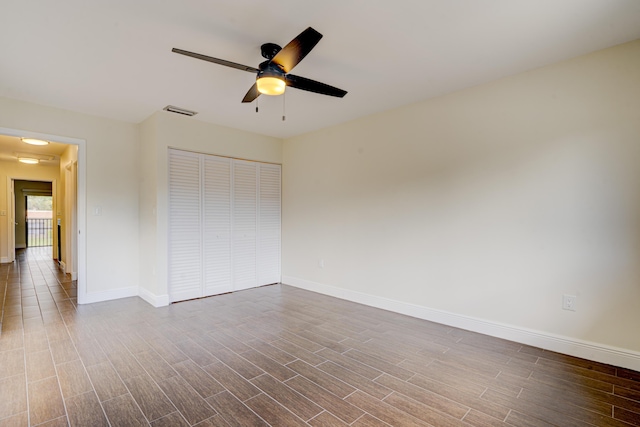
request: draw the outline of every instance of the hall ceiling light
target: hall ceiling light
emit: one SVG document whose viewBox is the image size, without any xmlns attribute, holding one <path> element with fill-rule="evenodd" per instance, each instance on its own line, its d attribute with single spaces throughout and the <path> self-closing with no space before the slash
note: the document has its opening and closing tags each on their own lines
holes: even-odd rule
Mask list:
<svg viewBox="0 0 640 427">
<path fill-rule="evenodd" d="M 18 161 L 27 164 L 37 164 L 39 163 L 39 159 L 24 157 L 20 157 L 19 156 Z"/>
<path fill-rule="evenodd" d="M 48 145 L 49 143 L 49 141 L 39 139 L 31 138 L 21 138 L 21 140 L 25 143 L 33 145 L 41 146 Z"/>
</svg>

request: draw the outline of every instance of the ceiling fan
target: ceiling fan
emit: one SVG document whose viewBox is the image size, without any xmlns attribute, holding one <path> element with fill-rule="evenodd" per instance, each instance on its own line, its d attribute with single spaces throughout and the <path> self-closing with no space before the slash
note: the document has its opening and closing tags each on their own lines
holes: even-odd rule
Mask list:
<svg viewBox="0 0 640 427">
<path fill-rule="evenodd" d="M 179 49 L 173 47 L 173 52 L 256 74 L 256 81 L 246 94 L 242 101 L 244 103 L 250 103 L 262 94 L 269 95 L 279 95 L 284 93 L 286 86 L 321 94 L 342 98 L 348 93 L 344 90 L 310 79 L 294 75 L 289 73 L 316 45 L 323 36 L 313 28 L 309 27 L 301 33 L 283 48 L 273 43 L 266 43 L 261 46 L 261 55 L 267 59 L 256 68 L 221 59 Z"/>
</svg>

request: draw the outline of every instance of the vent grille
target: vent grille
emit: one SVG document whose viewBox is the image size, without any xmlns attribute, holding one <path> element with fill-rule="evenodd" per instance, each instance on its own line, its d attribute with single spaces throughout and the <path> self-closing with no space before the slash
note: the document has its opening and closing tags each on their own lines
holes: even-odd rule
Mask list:
<svg viewBox="0 0 640 427">
<path fill-rule="evenodd" d="M 191 117 L 197 114 L 197 112 L 174 106 L 168 105 L 162 109 L 169 112 L 170 112 L 187 116 Z"/>
</svg>

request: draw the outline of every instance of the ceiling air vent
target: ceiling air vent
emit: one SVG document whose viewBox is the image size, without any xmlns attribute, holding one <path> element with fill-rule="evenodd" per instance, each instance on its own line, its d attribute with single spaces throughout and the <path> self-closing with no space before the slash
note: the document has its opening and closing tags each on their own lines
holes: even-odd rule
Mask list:
<svg viewBox="0 0 640 427">
<path fill-rule="evenodd" d="M 170 112 L 179 114 L 191 117 L 197 114 L 197 112 L 192 111 L 184 109 L 179 107 L 169 105 L 162 109 L 169 112 Z"/>
</svg>

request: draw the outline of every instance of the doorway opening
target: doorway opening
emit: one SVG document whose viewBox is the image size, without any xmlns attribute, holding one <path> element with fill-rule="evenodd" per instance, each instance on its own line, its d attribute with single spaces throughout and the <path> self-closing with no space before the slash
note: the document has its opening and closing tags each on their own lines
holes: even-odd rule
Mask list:
<svg viewBox="0 0 640 427">
<path fill-rule="evenodd" d="M 54 192 L 55 184 L 51 181 L 14 180 L 15 210 L 15 249 L 34 247 L 53 247 L 55 240 L 53 223 L 54 219 L 55 201 Z M 53 258 L 59 259 L 59 253 L 52 251 Z"/>
<path fill-rule="evenodd" d="M 30 195 L 26 195 L 26 202 L 27 208 L 26 215 L 27 247 L 49 247 L 53 246 L 53 223 L 52 196 Z"/>
<path fill-rule="evenodd" d="M 38 250 L 36 245 L 50 245 L 40 247 L 56 258 L 63 272 L 71 275 L 72 280 L 77 280 L 77 296 L 79 304 L 86 303 L 86 211 L 85 207 L 86 193 L 86 141 L 81 139 L 0 127 L 0 181 L 6 180 L 6 210 L 0 205 L 0 220 L 0 263 L 13 263 L 16 258 L 16 239 L 19 234 L 25 237 L 24 247 L 31 246 L 34 250 Z M 45 224 L 32 224 L 32 234 L 27 231 L 27 209 L 16 209 L 16 200 L 19 193 L 14 192 L 14 183 L 19 180 L 37 180 L 43 178 L 53 186 L 51 194 L 32 194 L 36 196 L 52 196 L 51 227 L 45 220 Z M 27 152 L 32 157 L 39 159 L 39 163 L 27 170 L 19 165 L 17 153 Z M 47 146 L 28 147 L 21 141 L 21 137 L 41 139 L 50 142 Z M 15 216 L 20 211 L 25 213 L 25 231 L 18 234 L 13 225 L 17 222 Z M 43 214 L 29 214 L 29 220 L 43 218 L 33 218 Z M 63 151 L 50 153 L 45 150 L 55 150 L 59 148 Z M 27 202 L 26 197 L 21 197 L 26 206 Z M 48 243 L 51 235 L 52 244 Z"/>
</svg>

